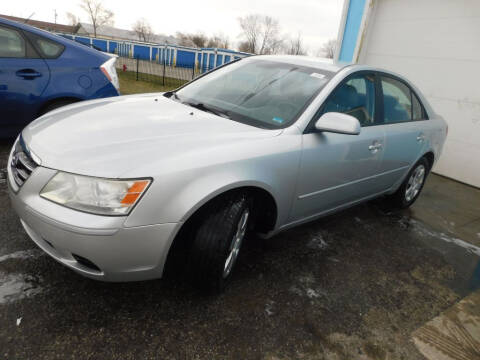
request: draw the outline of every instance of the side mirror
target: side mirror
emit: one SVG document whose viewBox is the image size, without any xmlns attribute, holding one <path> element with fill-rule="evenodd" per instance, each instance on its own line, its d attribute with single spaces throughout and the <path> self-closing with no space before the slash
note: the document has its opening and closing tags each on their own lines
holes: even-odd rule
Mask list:
<svg viewBox="0 0 480 360">
<path fill-rule="evenodd" d="M 316 121 L 315 125 L 315 129 L 320 131 L 336 133 L 352 135 L 356 135 L 360 134 L 361 128 L 360 122 L 355 117 L 343 113 L 333 112 L 329 112 L 324 114 Z"/>
</svg>

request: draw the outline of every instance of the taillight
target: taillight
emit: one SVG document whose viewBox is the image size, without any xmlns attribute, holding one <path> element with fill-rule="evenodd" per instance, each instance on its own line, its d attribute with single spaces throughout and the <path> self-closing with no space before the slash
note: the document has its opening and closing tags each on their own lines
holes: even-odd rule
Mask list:
<svg viewBox="0 0 480 360">
<path fill-rule="evenodd" d="M 112 79 L 107 70 L 102 66 L 100 68 L 103 73 L 107 78 L 111 83 L 112 81 Z"/>
<path fill-rule="evenodd" d="M 119 89 L 119 83 L 117 73 L 115 67 L 116 58 L 112 57 L 100 66 L 100 69 L 105 76 L 112 84 L 118 91 Z"/>
</svg>

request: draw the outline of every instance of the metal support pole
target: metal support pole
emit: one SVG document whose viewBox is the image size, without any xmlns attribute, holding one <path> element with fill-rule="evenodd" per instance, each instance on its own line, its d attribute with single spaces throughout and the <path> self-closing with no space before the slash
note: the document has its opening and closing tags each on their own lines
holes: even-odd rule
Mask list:
<svg viewBox="0 0 480 360">
<path fill-rule="evenodd" d="M 163 58 L 164 60 L 163 65 L 164 65 L 163 68 L 163 86 L 165 86 L 165 79 L 166 65 L 166 48 L 165 50 L 165 54 L 164 54 L 165 56 Z"/>
<path fill-rule="evenodd" d="M 136 79 L 138 82 L 139 78 L 139 58 L 137 55 L 136 61 L 137 59 L 136 64 Z"/>
</svg>

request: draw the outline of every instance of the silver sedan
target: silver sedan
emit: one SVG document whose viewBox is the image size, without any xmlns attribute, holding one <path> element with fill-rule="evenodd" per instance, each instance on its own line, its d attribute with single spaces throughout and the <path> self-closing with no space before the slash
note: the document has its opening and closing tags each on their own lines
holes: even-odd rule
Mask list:
<svg viewBox="0 0 480 360">
<path fill-rule="evenodd" d="M 9 159 L 8 176 L 10 198 L 25 230 L 35 243 L 54 259 L 85 276 L 104 281 L 127 281 L 161 278 L 166 269 L 181 270 L 210 289 L 222 289 L 229 280 L 245 236 L 254 232 L 269 237 L 283 230 L 377 197 L 383 197 L 392 208 L 409 207 L 419 196 L 428 173 L 440 155 L 447 131 L 446 123 L 430 106 L 417 88 L 400 76 L 379 69 L 356 65 L 345 66 L 305 57 L 277 56 L 256 56 L 229 63 L 172 92 L 118 97 L 77 103 L 47 113 L 25 128 L 15 143 Z"/>
</svg>

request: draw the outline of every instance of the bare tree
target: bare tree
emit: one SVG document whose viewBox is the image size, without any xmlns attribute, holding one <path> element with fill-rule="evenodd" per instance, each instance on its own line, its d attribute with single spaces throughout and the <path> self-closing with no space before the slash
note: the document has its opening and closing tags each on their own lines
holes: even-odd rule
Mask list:
<svg viewBox="0 0 480 360">
<path fill-rule="evenodd" d="M 243 51 L 259 54 L 273 54 L 279 52 L 283 44 L 283 40 L 280 34 L 280 27 L 277 20 L 269 16 L 254 14 L 252 14 L 238 19 L 242 32 L 242 36 L 245 40 L 240 44 Z"/>
<path fill-rule="evenodd" d="M 229 43 L 230 43 L 228 36 L 222 33 L 221 33 L 214 35 L 209 39 L 207 43 L 207 47 L 216 48 L 223 48 L 225 49 L 229 47 Z"/>
<path fill-rule="evenodd" d="M 137 34 L 139 40 L 145 42 L 149 42 L 152 38 L 153 33 L 152 28 L 148 21 L 144 18 L 139 18 L 134 24 L 132 28 Z"/>
<path fill-rule="evenodd" d="M 257 43 L 260 36 L 261 28 L 261 16 L 257 14 L 251 14 L 244 17 L 238 18 L 239 23 L 242 30 L 242 36 L 246 39 L 242 44 L 242 50 L 246 52 L 255 53 L 257 52 Z"/>
<path fill-rule="evenodd" d="M 222 48 L 228 48 L 230 43 L 229 37 L 220 32 L 221 33 L 216 34 L 209 38 L 201 32 L 195 33 L 187 33 L 177 32 L 176 36 L 179 45 L 186 46 L 196 47 L 203 48 L 201 47 Z"/>
<path fill-rule="evenodd" d="M 199 48 L 205 47 L 208 39 L 206 35 L 200 32 L 196 34 L 191 34 L 191 36 L 190 38 L 194 45 Z"/>
<path fill-rule="evenodd" d="M 195 46 L 195 45 L 191 39 L 190 34 L 188 34 L 180 32 L 176 32 L 175 36 L 178 41 L 178 45 L 191 47 Z"/>
<path fill-rule="evenodd" d="M 245 52 L 252 52 L 250 46 L 250 45 L 247 41 L 243 41 L 239 43 L 238 47 L 238 51 Z"/>
<path fill-rule="evenodd" d="M 290 55 L 306 55 L 306 51 L 301 34 L 299 32 L 296 38 L 290 38 L 287 45 L 286 46 L 286 53 Z"/>
<path fill-rule="evenodd" d="M 195 34 L 191 33 L 187 33 L 177 32 L 175 37 L 179 40 L 179 45 L 186 46 L 196 47 L 200 48 L 205 47 L 207 46 L 208 38 L 205 34 L 199 32 Z"/>
<path fill-rule="evenodd" d="M 113 25 L 114 21 L 114 16 L 113 12 L 109 10 L 104 8 L 101 0 L 81 0 L 80 6 L 88 15 L 91 21 L 93 28 L 95 38 L 97 35 L 97 31 L 98 27 L 105 25 Z"/>
<path fill-rule="evenodd" d="M 68 12 L 67 11 L 66 16 L 68 20 L 69 25 L 73 26 L 77 26 L 80 22 L 80 18 L 76 15 L 70 12 Z"/>
<path fill-rule="evenodd" d="M 317 56 L 321 54 L 323 57 L 332 59 L 334 58 L 337 44 L 335 39 L 331 39 L 324 43 L 317 54 Z"/>
<path fill-rule="evenodd" d="M 260 54 L 265 54 L 276 53 L 277 49 L 281 45 L 282 41 L 279 36 L 279 24 L 277 20 L 269 16 L 264 16 L 262 23 L 262 33 L 261 35 L 262 39 L 259 51 Z"/>
</svg>

